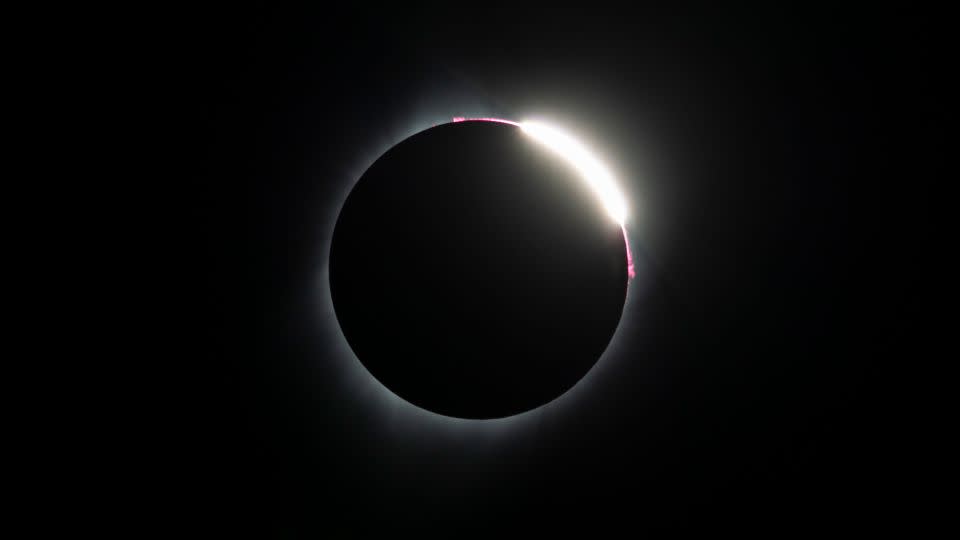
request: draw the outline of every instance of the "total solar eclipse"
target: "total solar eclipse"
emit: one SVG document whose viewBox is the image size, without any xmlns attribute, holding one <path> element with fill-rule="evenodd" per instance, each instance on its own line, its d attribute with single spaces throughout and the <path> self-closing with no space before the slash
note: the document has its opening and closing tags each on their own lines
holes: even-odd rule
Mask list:
<svg viewBox="0 0 960 540">
<path fill-rule="evenodd" d="M 446 416 L 477 419 L 505 417 L 531 410 L 566 393 L 592 368 L 609 344 L 621 318 L 632 267 L 623 225 L 628 216 L 626 204 L 608 170 L 578 140 L 547 124 L 489 119 L 457 119 L 413 135 L 388 150 L 365 171 L 345 201 L 335 225 L 329 260 L 331 297 L 338 322 L 349 345 L 370 374 L 398 396 L 422 408 Z"/>
</svg>

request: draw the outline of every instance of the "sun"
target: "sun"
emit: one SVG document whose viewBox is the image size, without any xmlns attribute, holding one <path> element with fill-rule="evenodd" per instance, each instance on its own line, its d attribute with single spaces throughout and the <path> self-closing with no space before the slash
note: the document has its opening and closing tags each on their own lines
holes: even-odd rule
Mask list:
<svg viewBox="0 0 960 540">
<path fill-rule="evenodd" d="M 628 215 L 626 199 L 622 194 L 614 177 L 609 170 L 585 145 L 562 129 L 540 121 L 533 120 L 518 122 L 501 118 L 485 117 L 472 118 L 464 117 L 454 117 L 452 122 L 479 121 L 503 123 L 517 126 L 527 135 L 559 156 L 569 161 L 596 194 L 609 215 L 622 228 L 627 251 L 629 278 L 634 278 L 635 272 L 625 226 Z"/>
</svg>

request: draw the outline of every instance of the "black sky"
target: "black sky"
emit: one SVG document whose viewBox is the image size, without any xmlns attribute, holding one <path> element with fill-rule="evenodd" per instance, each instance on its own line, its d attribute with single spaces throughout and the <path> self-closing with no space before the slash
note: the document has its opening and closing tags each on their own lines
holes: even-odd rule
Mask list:
<svg viewBox="0 0 960 540">
<path fill-rule="evenodd" d="M 900 509 L 910 468 L 898 461 L 908 393 L 892 384 L 924 354 L 912 339 L 920 307 L 913 271 L 929 245 L 925 184 L 933 174 L 940 110 L 933 82 L 935 37 L 926 14 L 906 11 L 782 8 L 665 12 L 657 7 L 615 10 L 592 7 L 536 9 L 472 4 L 449 8 L 368 8 L 347 14 L 328 8 L 207 13 L 192 19 L 172 52 L 179 53 L 178 92 L 188 98 L 197 183 L 185 190 L 200 216 L 202 250 L 189 264 L 199 273 L 198 336 L 184 357 L 184 375 L 194 379 L 199 401 L 185 443 L 191 481 L 183 489 L 217 528 L 304 536 L 391 526 L 455 531 L 525 522 L 549 528 L 620 523 L 632 530 L 698 527 L 881 526 Z M 552 118 L 602 149 L 636 211 L 630 231 L 639 271 L 610 357 L 562 408 L 499 427 L 446 426 L 365 391 L 316 295 L 334 219 L 353 181 L 390 143 L 453 116 L 492 115 L 519 120 L 529 114 Z"/>
</svg>

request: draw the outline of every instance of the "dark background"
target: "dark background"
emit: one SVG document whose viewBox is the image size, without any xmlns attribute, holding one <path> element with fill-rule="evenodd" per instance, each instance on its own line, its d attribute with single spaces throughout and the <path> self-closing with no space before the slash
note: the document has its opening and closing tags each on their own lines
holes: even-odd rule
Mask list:
<svg viewBox="0 0 960 540">
<path fill-rule="evenodd" d="M 177 318 L 190 335 L 175 364 L 193 401 L 174 443 L 186 474 L 174 497 L 215 530 L 307 536 L 387 527 L 456 532 L 526 522 L 542 527 L 624 525 L 627 532 L 672 527 L 772 527 L 771 531 L 838 525 L 854 530 L 914 523 L 908 504 L 920 494 L 909 409 L 917 367 L 928 354 L 918 334 L 922 284 L 916 269 L 926 264 L 932 228 L 926 200 L 938 153 L 942 103 L 933 82 L 938 35 L 925 13 L 907 10 L 773 8 L 667 12 L 655 7 L 626 10 L 462 4 L 454 8 L 368 6 L 349 14 L 327 6 L 306 11 L 252 10 L 187 13 L 167 37 L 176 96 L 185 98 L 180 146 L 192 161 L 182 193 L 196 219 L 197 251 L 182 257 L 196 293 Z M 325 258 L 335 214 L 355 179 L 378 154 L 405 136 L 456 115 L 551 118 L 598 147 L 619 178 L 636 215 L 629 226 L 638 269 L 621 325 L 604 361 L 563 401 L 509 423 L 479 425 L 439 419 L 388 398 L 358 370 L 324 305 Z"/>
</svg>

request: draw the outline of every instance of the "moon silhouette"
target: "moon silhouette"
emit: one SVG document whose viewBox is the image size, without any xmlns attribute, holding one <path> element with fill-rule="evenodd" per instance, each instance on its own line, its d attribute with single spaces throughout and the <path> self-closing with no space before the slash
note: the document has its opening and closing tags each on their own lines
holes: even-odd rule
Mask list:
<svg viewBox="0 0 960 540">
<path fill-rule="evenodd" d="M 610 343 L 623 311 L 628 283 L 628 250 L 622 226 L 608 212 L 578 166 L 536 140 L 515 123 L 466 121 L 440 125 L 413 135 L 387 151 L 360 178 L 342 206 L 334 231 L 329 260 L 331 294 L 337 321 L 349 345 L 365 368 L 390 391 L 415 405 L 445 416 L 476 419 L 506 417 L 533 409 L 566 393 L 592 368 Z"/>
</svg>

